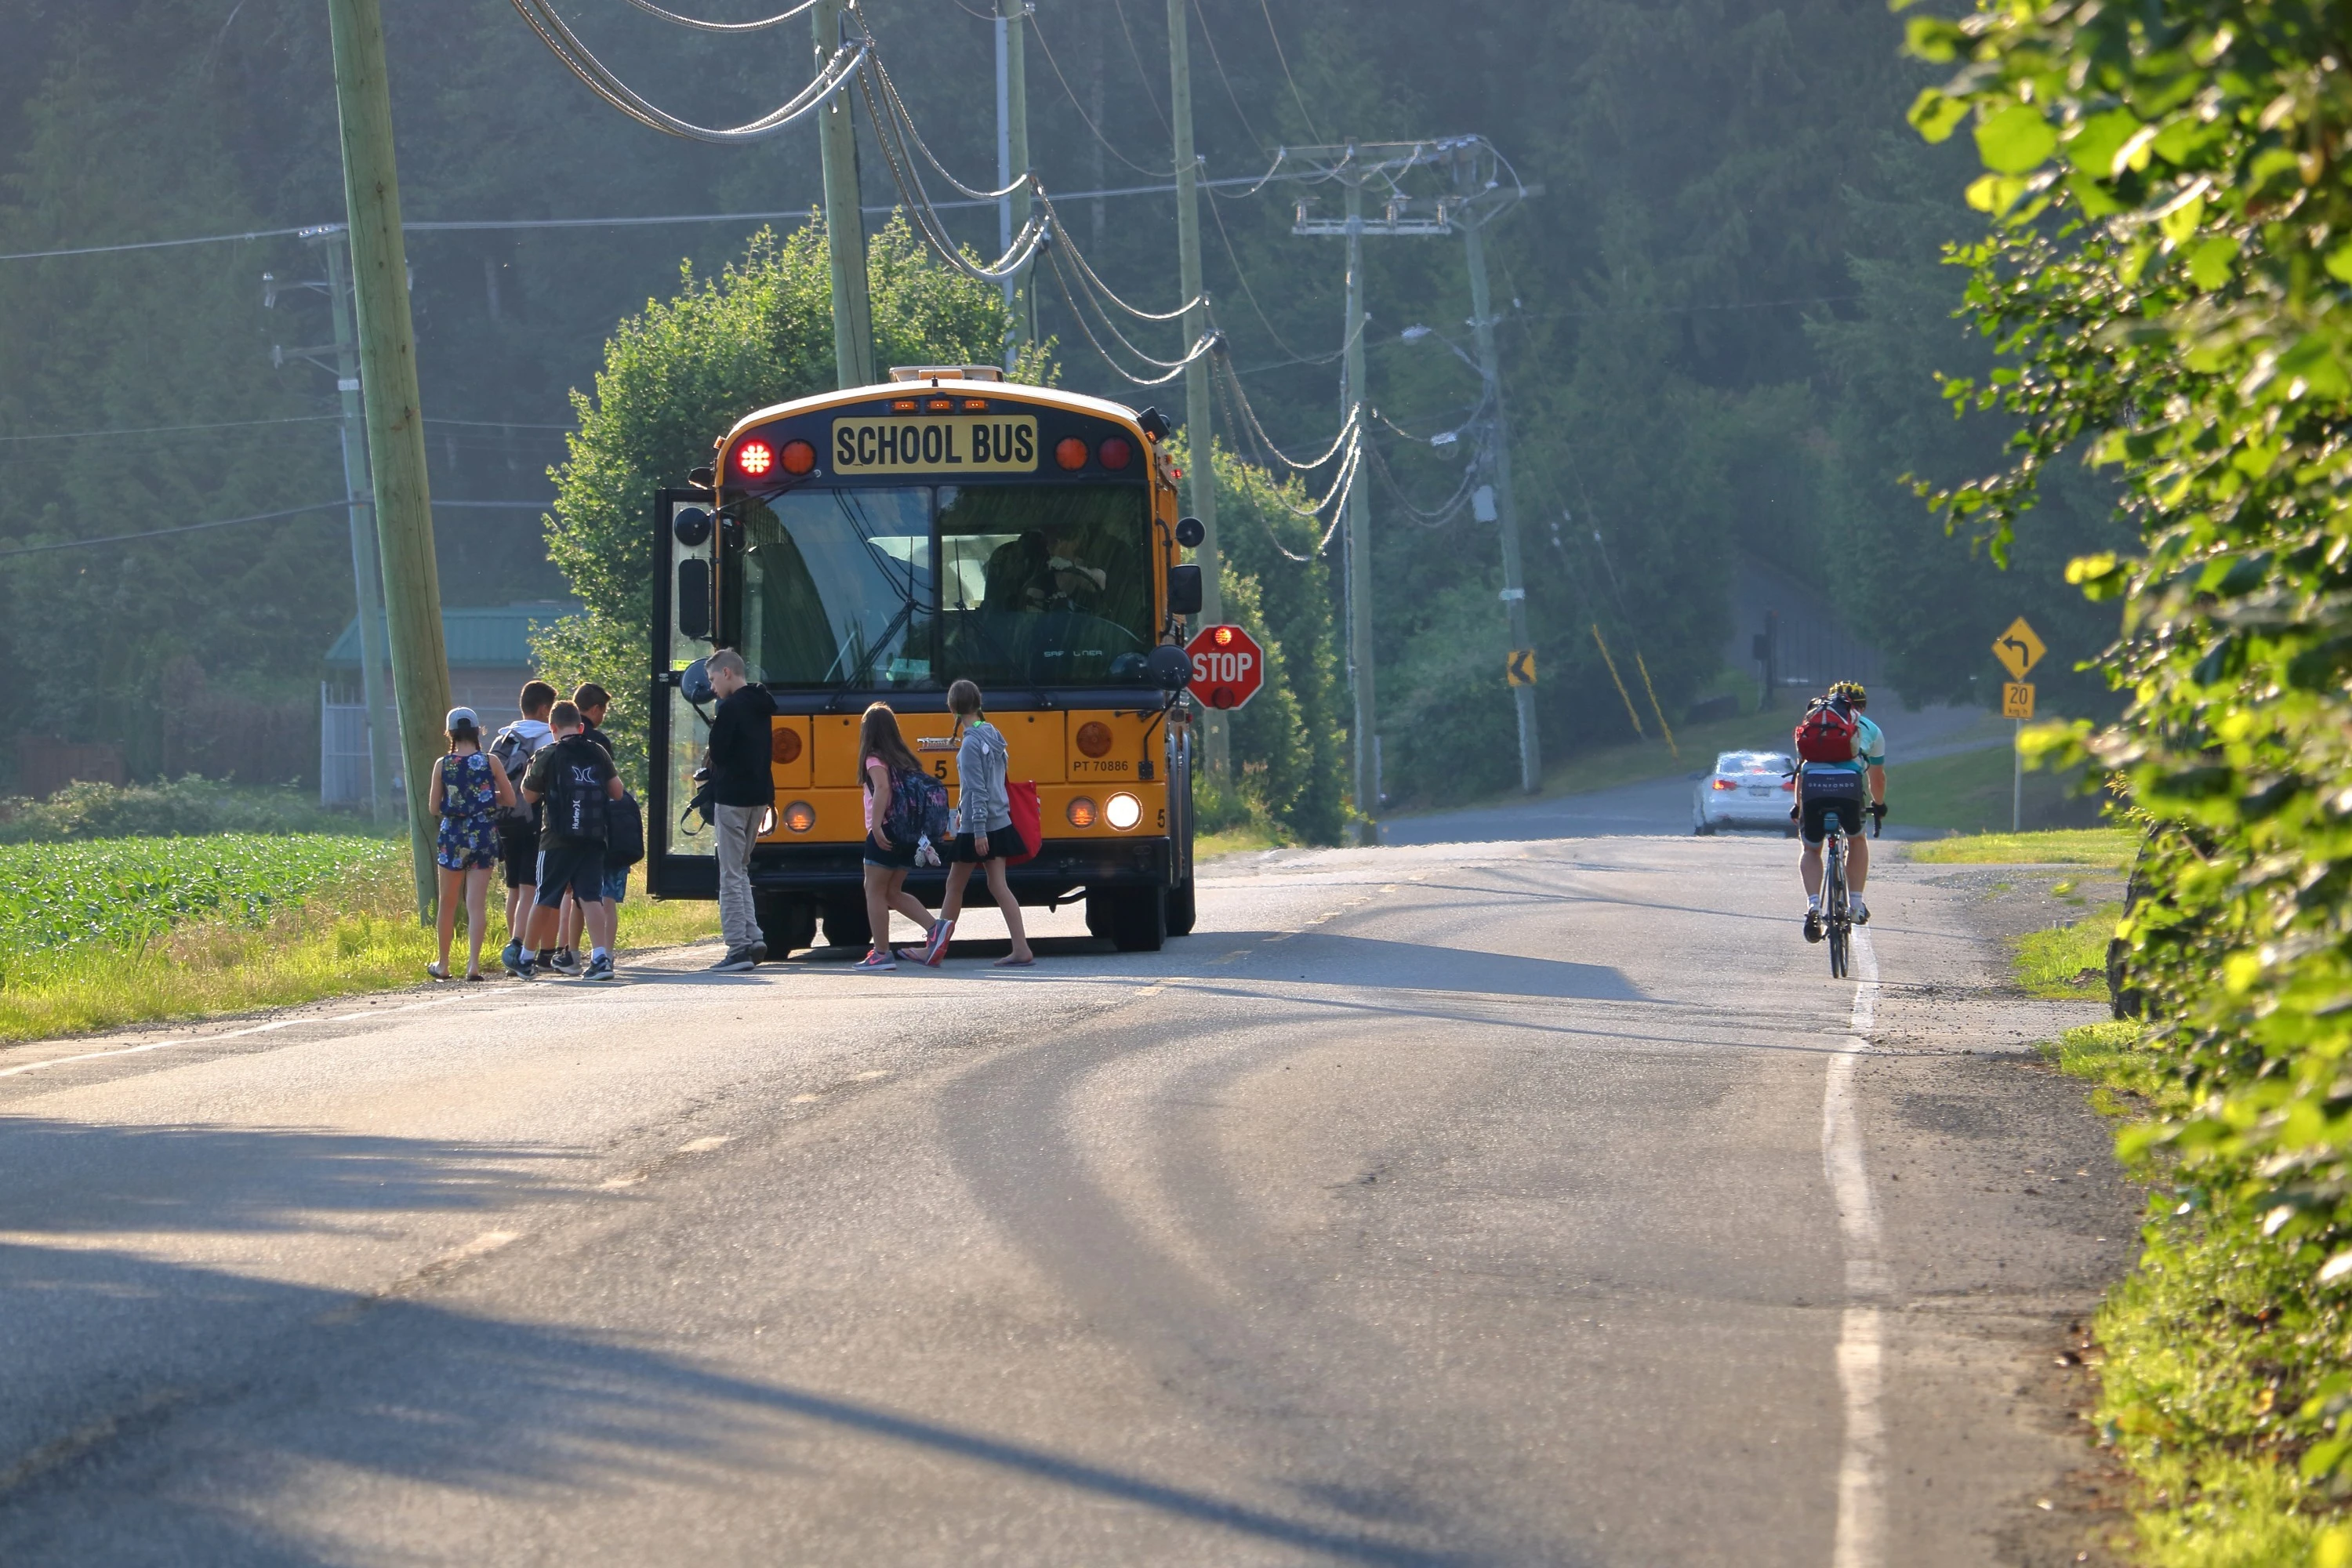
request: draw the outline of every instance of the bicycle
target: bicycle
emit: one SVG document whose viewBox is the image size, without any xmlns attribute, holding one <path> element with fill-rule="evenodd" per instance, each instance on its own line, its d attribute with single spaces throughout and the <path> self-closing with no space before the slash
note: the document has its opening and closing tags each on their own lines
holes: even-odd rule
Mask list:
<svg viewBox="0 0 2352 1568">
<path fill-rule="evenodd" d="M 1832 814 L 1824 845 L 1822 917 L 1833 980 L 1847 978 L 1850 973 L 1850 951 L 1853 927 L 1845 850 L 1847 834 L 1842 814 Z M 1874 804 L 1866 808 L 1872 819 L 1872 836 L 1876 838 L 1885 813 L 1884 804 Z"/>
</svg>

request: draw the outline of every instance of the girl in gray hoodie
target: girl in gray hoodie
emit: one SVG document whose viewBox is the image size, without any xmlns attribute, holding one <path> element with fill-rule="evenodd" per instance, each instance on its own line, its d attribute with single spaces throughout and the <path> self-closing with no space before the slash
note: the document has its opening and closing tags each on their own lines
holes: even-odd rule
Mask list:
<svg viewBox="0 0 2352 1568">
<path fill-rule="evenodd" d="M 1020 908 L 1006 881 L 1006 850 L 1015 846 L 1008 787 L 1008 746 L 1003 734 L 982 716 L 981 691 L 973 682 L 961 679 L 950 684 L 946 700 L 957 719 L 961 739 L 958 751 L 961 822 L 952 847 L 945 897 L 923 959 L 935 967 L 943 959 L 974 865 L 984 867 L 988 888 L 1003 916 L 1011 939 L 1011 951 L 995 967 L 1026 967 L 1035 963 L 1026 940 Z"/>
</svg>

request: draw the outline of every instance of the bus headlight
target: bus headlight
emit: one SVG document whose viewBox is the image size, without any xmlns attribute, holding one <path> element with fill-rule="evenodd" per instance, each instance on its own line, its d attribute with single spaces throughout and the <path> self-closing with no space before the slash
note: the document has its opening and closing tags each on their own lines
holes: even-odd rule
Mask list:
<svg viewBox="0 0 2352 1568">
<path fill-rule="evenodd" d="M 1083 829 L 1092 826 L 1097 820 L 1097 809 L 1096 803 L 1088 797 L 1080 796 L 1071 800 L 1066 808 L 1066 818 L 1073 826 Z"/>
<path fill-rule="evenodd" d="M 1139 822 L 1142 809 L 1139 800 L 1130 794 L 1119 793 L 1111 795 L 1106 804 L 1105 816 L 1111 827 L 1122 831 L 1131 829 Z"/>
<path fill-rule="evenodd" d="M 786 827 L 796 833 L 805 834 L 814 826 L 815 814 L 813 805 L 803 801 L 794 801 L 785 808 L 782 820 Z"/>
</svg>

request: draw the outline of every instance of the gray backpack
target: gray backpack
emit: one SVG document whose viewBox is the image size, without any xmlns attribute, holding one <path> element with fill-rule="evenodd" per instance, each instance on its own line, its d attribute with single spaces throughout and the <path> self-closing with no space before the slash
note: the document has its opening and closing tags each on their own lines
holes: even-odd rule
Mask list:
<svg viewBox="0 0 2352 1568">
<path fill-rule="evenodd" d="M 528 738 L 510 726 L 503 730 L 491 741 L 490 752 L 499 762 L 515 793 L 516 805 L 500 811 L 498 825 L 508 831 L 526 831 L 537 821 L 534 811 L 520 795 L 524 774 L 531 760 L 548 742 Z"/>
</svg>

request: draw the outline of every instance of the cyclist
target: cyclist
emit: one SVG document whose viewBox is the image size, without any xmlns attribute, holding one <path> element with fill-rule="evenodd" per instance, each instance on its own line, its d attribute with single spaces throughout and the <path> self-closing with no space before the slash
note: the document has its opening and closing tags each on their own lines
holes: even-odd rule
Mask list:
<svg viewBox="0 0 2352 1568">
<path fill-rule="evenodd" d="M 1868 841 L 1861 835 L 1864 810 L 1881 819 L 1885 816 L 1884 732 L 1866 716 L 1867 693 L 1860 682 L 1842 681 L 1832 686 L 1825 699 L 1809 708 L 1807 718 L 1824 709 L 1853 725 L 1853 756 L 1849 759 L 1806 759 L 1800 763 L 1798 788 L 1802 845 L 1800 875 L 1809 900 L 1802 931 L 1808 942 L 1822 942 L 1822 847 L 1831 816 L 1836 816 L 1849 838 L 1848 876 L 1851 912 L 1855 924 L 1867 923 L 1869 914 L 1863 897 L 1868 868 Z M 1801 752 L 1805 725 L 1801 722 L 1799 745 Z"/>
</svg>

